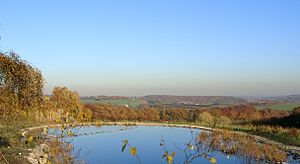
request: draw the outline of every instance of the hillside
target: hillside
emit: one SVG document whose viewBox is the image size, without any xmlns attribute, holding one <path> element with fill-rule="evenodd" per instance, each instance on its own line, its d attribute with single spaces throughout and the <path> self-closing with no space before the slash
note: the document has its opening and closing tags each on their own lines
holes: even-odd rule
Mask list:
<svg viewBox="0 0 300 164">
<path fill-rule="evenodd" d="M 247 102 L 243 99 L 230 96 L 184 96 L 164 95 L 149 95 L 147 96 L 146 96 L 139 98 L 145 100 L 150 104 L 157 104 L 161 105 L 172 104 L 180 104 L 199 105 L 229 105 L 242 103 Z"/>
<path fill-rule="evenodd" d="M 129 105 L 129 107 L 139 107 L 143 105 L 156 106 L 165 106 L 165 105 L 178 107 L 179 106 L 185 106 L 206 107 L 228 105 L 238 104 L 247 102 L 246 101 L 245 99 L 228 96 L 184 96 L 164 95 L 147 95 L 149 96 L 137 97 L 132 97 L 110 96 L 99 96 L 85 97 L 81 97 L 81 101 L 86 104 L 108 104 L 122 106 Z"/>
</svg>

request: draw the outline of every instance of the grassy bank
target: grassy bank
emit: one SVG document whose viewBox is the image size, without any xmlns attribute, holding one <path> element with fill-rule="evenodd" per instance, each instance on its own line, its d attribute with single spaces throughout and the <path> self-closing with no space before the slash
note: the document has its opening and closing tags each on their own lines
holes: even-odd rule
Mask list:
<svg viewBox="0 0 300 164">
<path fill-rule="evenodd" d="M 3 123 L 0 128 L 0 141 L 1 139 L 0 146 L 0 151 L 2 155 L 0 153 L 0 164 L 9 164 L 7 163 L 14 164 L 25 164 L 28 162 L 23 158 L 30 152 L 29 150 L 33 148 L 35 145 L 35 143 L 30 144 L 26 144 L 26 140 L 21 138 L 21 129 L 27 128 L 29 127 L 42 125 L 38 123 L 29 119 L 24 119 L 22 120 L 18 120 L 12 121 L 4 126 L 3 127 Z"/>
<path fill-rule="evenodd" d="M 256 109 L 260 110 L 262 109 L 269 108 L 275 110 L 291 111 L 295 108 L 298 107 L 300 107 L 300 103 L 282 103 L 284 104 L 269 105 L 260 105 L 256 106 Z"/>
</svg>

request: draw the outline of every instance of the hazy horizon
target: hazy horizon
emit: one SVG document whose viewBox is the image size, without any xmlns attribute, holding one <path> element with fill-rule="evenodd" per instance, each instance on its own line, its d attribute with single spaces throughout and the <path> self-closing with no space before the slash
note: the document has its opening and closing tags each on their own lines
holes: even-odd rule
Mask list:
<svg viewBox="0 0 300 164">
<path fill-rule="evenodd" d="M 82 98 L 91 97 L 103 96 L 112 97 L 116 96 L 132 98 L 138 98 L 148 96 L 177 96 L 188 97 L 192 96 L 199 97 L 215 97 L 213 96 L 220 97 L 218 96 L 223 97 L 221 96 L 227 97 L 244 98 L 271 98 L 275 97 L 290 96 L 299 96 L 300 94 L 296 94 L 280 95 L 251 95 L 245 96 L 241 95 L 184 95 L 166 94 L 156 94 L 138 95 L 110 95 L 100 94 L 98 95 L 78 95 Z"/>
<path fill-rule="evenodd" d="M 300 9 L 300 1 L 295 0 L 287 1 L 272 0 L 262 1 L 221 1 L 217 3 L 213 1 L 133 1 L 60 1 L 1 1 L 2 11 L 0 17 L 0 50 L 5 51 L 12 50 L 41 70 L 46 81 L 45 90 L 48 95 L 55 86 L 64 86 L 77 91 L 82 96 L 110 95 L 129 96 L 162 95 L 209 96 L 213 95 L 230 96 L 273 96 L 300 94 Z"/>
<path fill-rule="evenodd" d="M 274 97 L 287 96 L 300 95 L 300 93 L 293 93 L 273 94 L 224 94 L 220 94 L 204 93 L 200 93 L 194 90 L 190 91 L 188 90 L 184 90 L 184 91 L 180 93 L 172 91 L 168 91 L 164 89 L 153 89 L 148 91 L 148 92 L 144 90 L 141 92 L 135 91 L 137 92 L 128 92 L 128 90 L 126 90 L 126 92 L 121 89 L 113 89 L 115 90 L 109 89 L 104 90 L 100 89 L 94 89 L 96 88 L 89 90 L 79 91 L 75 89 L 73 89 L 80 93 L 80 97 L 99 96 L 114 96 L 135 97 L 139 97 L 156 95 L 163 96 L 222 96 L 243 97 L 254 97 L 258 98 L 265 97 Z M 46 93 L 51 96 L 51 90 L 50 90 Z M 182 88 L 176 88 L 178 90 Z M 93 90 L 98 90 L 96 91 L 91 91 Z M 65 86 L 61 86 L 59 87 L 63 87 Z M 100 91 L 99 93 L 97 92 Z M 88 94 L 91 93 L 93 94 Z"/>
</svg>

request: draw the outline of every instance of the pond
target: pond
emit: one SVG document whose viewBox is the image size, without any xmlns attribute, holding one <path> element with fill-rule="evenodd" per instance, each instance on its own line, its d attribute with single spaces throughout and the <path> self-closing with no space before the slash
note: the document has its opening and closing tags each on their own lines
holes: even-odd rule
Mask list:
<svg viewBox="0 0 300 164">
<path fill-rule="evenodd" d="M 238 155 L 237 156 L 226 153 L 222 153 L 219 151 L 214 151 L 196 147 L 197 139 L 202 130 L 195 129 L 155 126 L 103 126 L 99 127 L 93 126 L 88 127 L 79 127 L 72 129 L 72 130 L 76 136 L 64 137 L 63 140 L 73 145 L 74 150 L 72 152 L 78 162 L 82 160 L 88 163 L 94 164 L 137 163 L 149 164 L 166 163 L 170 162 L 167 157 L 168 156 L 172 157 L 173 163 L 184 163 L 188 160 L 192 163 L 215 163 L 215 162 L 224 164 L 241 163 L 258 163 L 254 158 L 250 160 Z M 56 129 L 52 129 L 48 132 L 52 135 L 58 135 L 62 130 Z M 136 152 L 132 156 L 131 148 L 136 148 Z M 122 153 L 122 148 L 128 140 L 128 143 Z M 177 153 L 172 156 L 171 153 Z M 166 150 L 169 154 L 165 154 Z"/>
</svg>

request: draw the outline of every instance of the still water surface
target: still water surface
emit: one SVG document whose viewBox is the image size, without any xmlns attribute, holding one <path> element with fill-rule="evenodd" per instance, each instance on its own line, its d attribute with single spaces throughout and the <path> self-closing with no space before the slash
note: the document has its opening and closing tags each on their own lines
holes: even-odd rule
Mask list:
<svg viewBox="0 0 300 164">
<path fill-rule="evenodd" d="M 160 144 L 162 139 L 164 140 L 165 146 L 170 153 L 176 152 L 173 163 L 182 163 L 186 160 L 185 153 L 179 150 L 186 148 L 187 143 L 194 141 L 197 135 L 201 131 L 196 129 L 178 128 L 155 126 L 134 126 L 130 127 L 120 126 L 102 126 L 100 127 L 91 126 L 87 127 L 76 128 L 74 131 L 80 136 L 66 138 L 64 139 L 73 145 L 75 150 L 74 154 L 78 154 L 79 160 L 83 160 L 92 164 L 100 164 L 139 163 L 138 159 L 130 154 L 128 146 L 123 153 L 122 150 L 123 140 L 128 140 L 130 145 L 137 148 L 137 153 L 140 159 L 143 164 L 154 164 L 167 163 L 166 159 L 162 157 L 165 151 L 163 147 Z M 218 163 L 224 164 L 249 163 L 242 159 L 234 156 L 228 156 L 219 152 L 210 152 L 210 155 L 216 159 Z M 203 156 L 195 159 L 192 163 L 205 163 L 210 164 L 209 160 Z M 50 133 L 58 133 L 59 129 L 52 129 Z M 256 163 L 254 160 L 252 163 Z"/>
</svg>

